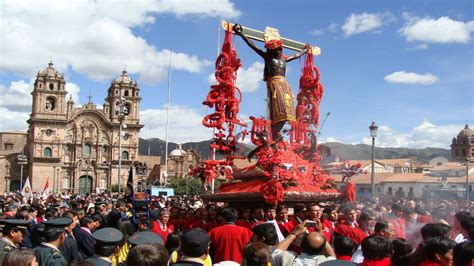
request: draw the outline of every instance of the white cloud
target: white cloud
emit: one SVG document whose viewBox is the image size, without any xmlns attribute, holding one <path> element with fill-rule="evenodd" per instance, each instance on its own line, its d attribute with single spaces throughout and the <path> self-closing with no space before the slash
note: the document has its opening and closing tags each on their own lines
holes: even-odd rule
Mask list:
<svg viewBox="0 0 474 266">
<path fill-rule="evenodd" d="M 412 72 L 399 71 L 390 74 L 384 77 L 384 81 L 391 83 L 397 83 L 414 84 L 427 85 L 431 85 L 439 81 L 438 77 L 430 73 L 420 74 Z"/>
<path fill-rule="evenodd" d="M 398 132 L 391 128 L 385 125 L 379 126 L 376 142 L 376 147 L 394 147 L 417 148 L 424 148 L 428 147 L 449 149 L 449 146 L 453 137 L 457 135 L 463 127 L 463 125 L 442 125 L 438 126 L 433 124 L 428 121 L 423 121 L 421 124 L 415 127 L 409 132 Z M 362 143 L 371 145 L 371 138 L 363 138 Z"/>
<path fill-rule="evenodd" d="M 205 115 L 197 110 L 186 106 L 171 105 L 169 113 L 169 122 L 168 137 L 169 141 L 176 142 L 200 141 L 212 138 L 212 129 L 205 128 L 202 124 L 202 120 Z M 160 109 L 147 109 L 140 112 L 140 116 L 141 122 L 147 125 L 141 129 L 140 137 L 145 138 L 157 137 L 161 139 L 165 140 L 166 136 L 166 122 L 167 110 L 165 105 Z"/>
<path fill-rule="evenodd" d="M 164 13 L 171 13 L 178 16 L 217 17 L 236 18 L 240 13 L 231 2 L 224 0 L 208 0 L 204 1 L 190 0 L 173 1 L 169 0 L 140 0 L 131 2 L 123 0 L 87 1 L 70 1 L 36 0 L 24 1 L 6 0 L 2 6 L 2 17 L 0 24 L 2 35 L 2 60 L 0 60 L 0 73 L 13 73 L 26 77 L 31 77 L 40 69 L 45 68 L 47 62 L 52 58 L 58 70 L 65 71 L 72 69 L 92 79 L 101 81 L 110 79 L 118 75 L 125 65 L 129 73 L 138 74 L 141 82 L 156 83 L 166 76 L 169 54 L 167 50 L 160 50 L 132 32 L 132 27 L 143 27 L 155 22 L 154 16 Z M 191 72 L 201 72 L 209 62 L 192 55 L 176 52 L 173 56 L 173 69 Z"/>
<path fill-rule="evenodd" d="M 332 142 L 343 143 L 343 141 L 341 141 L 335 138 L 331 137 L 327 137 L 323 142 L 325 143 Z"/>
<path fill-rule="evenodd" d="M 347 38 L 352 35 L 358 34 L 366 32 L 374 31 L 380 28 L 385 24 L 393 20 L 393 16 L 389 13 L 367 13 L 365 12 L 361 14 L 351 14 L 346 20 L 345 24 L 341 28 Z"/>
<path fill-rule="evenodd" d="M 79 97 L 79 93 L 80 89 L 78 85 L 74 83 L 70 82 L 67 82 L 65 86 L 65 90 L 69 93 L 65 96 L 68 97 L 65 99 L 69 100 L 70 96 L 71 97 L 75 104 L 80 104 Z"/>
<path fill-rule="evenodd" d="M 407 21 L 404 27 L 399 30 L 401 34 L 405 37 L 408 42 L 418 41 L 422 42 L 433 43 L 470 43 L 470 35 L 473 30 L 474 32 L 474 21 L 470 21 L 466 22 L 453 20 L 448 17 L 441 17 L 437 19 L 429 18 L 417 18 L 405 13 L 404 17 Z"/>
<path fill-rule="evenodd" d="M 28 83 L 22 80 L 17 81 L 12 81 L 8 88 L 0 84 L 0 108 L 7 108 L 13 112 L 31 112 L 32 100 L 31 93 L 33 86 L 33 80 Z"/>
<path fill-rule="evenodd" d="M 28 127 L 27 121 L 29 118 L 29 114 L 28 112 L 18 111 L 13 111 L 3 107 L 0 107 L 0 131 L 4 131 L 9 132 L 15 131 L 26 132 Z"/>
<path fill-rule="evenodd" d="M 252 92 L 257 90 L 263 84 L 262 77 L 263 79 L 264 64 L 260 62 L 254 62 L 250 67 L 246 69 L 242 67 L 238 69 L 237 73 L 237 77 L 236 86 L 243 92 Z M 213 72 L 208 78 L 209 84 L 216 84 L 217 82 Z"/>
<path fill-rule="evenodd" d="M 338 31 L 339 25 L 336 23 L 331 23 L 330 25 L 325 28 L 322 28 L 314 30 L 310 32 L 311 34 L 317 36 L 321 36 L 327 33 L 334 33 Z"/>
</svg>

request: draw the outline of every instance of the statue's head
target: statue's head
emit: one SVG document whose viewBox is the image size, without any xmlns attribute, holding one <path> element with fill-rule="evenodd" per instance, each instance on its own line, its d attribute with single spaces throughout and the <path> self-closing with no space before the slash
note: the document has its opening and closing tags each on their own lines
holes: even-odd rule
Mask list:
<svg viewBox="0 0 474 266">
<path fill-rule="evenodd" d="M 268 27 L 265 29 L 264 36 L 265 46 L 267 49 L 268 50 L 280 49 L 280 51 L 283 44 L 279 33 L 278 30 L 273 28 Z"/>
</svg>

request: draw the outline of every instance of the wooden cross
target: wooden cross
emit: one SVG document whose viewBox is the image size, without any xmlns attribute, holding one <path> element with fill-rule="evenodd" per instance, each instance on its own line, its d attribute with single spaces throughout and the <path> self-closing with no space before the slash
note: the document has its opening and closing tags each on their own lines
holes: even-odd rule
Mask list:
<svg viewBox="0 0 474 266">
<path fill-rule="evenodd" d="M 88 99 L 89 97 L 89 105 L 91 103 L 91 99 L 94 97 L 91 95 L 87 96 Z"/>
<path fill-rule="evenodd" d="M 265 41 L 264 36 L 264 32 L 242 26 L 242 33 L 248 37 L 250 39 L 251 39 L 258 41 L 263 42 Z M 298 51 L 298 52 L 304 49 L 306 44 L 304 43 L 293 40 L 287 38 L 281 37 L 281 39 L 283 43 L 283 47 L 291 50 Z M 233 25 L 232 23 L 222 20 L 221 25 L 224 30 L 227 30 L 232 29 Z M 319 47 L 315 46 L 311 46 L 311 54 L 316 55 L 317 55 L 321 54 L 321 50 Z M 271 30 L 275 30 L 276 32 L 276 29 L 270 28 Z"/>
</svg>

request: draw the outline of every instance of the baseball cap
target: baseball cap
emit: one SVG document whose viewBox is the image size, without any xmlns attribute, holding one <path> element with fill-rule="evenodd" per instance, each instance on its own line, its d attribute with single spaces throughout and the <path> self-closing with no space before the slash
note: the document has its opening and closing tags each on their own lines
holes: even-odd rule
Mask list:
<svg viewBox="0 0 474 266">
<path fill-rule="evenodd" d="M 210 238 L 207 232 L 198 228 L 190 230 L 184 232 L 181 237 L 182 244 L 181 248 L 184 254 L 185 255 L 191 257 L 200 257 L 205 253 L 209 246 L 210 242 Z"/>
</svg>

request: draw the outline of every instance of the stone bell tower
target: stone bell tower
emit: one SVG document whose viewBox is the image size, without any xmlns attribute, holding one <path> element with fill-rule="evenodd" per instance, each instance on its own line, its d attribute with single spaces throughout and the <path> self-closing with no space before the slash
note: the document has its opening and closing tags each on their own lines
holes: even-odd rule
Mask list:
<svg viewBox="0 0 474 266">
<path fill-rule="evenodd" d="M 63 75 L 58 72 L 53 66 L 53 62 L 50 62 L 47 68 L 42 71 L 38 72 L 34 85 L 34 88 L 32 93 L 33 99 L 31 118 L 38 118 L 53 119 L 66 120 L 66 100 L 65 100 L 67 92 L 65 89 L 66 82 Z"/>
<path fill-rule="evenodd" d="M 129 124 L 139 124 L 140 96 L 140 90 L 138 86 L 136 81 L 132 80 L 128 75 L 126 70 L 123 70 L 121 76 L 113 80 L 108 90 L 108 95 L 106 99 L 106 104 L 104 104 L 104 111 L 110 118 L 111 122 L 117 122 L 119 119 L 120 102 L 122 98 L 124 108 L 124 123 Z"/>
</svg>

